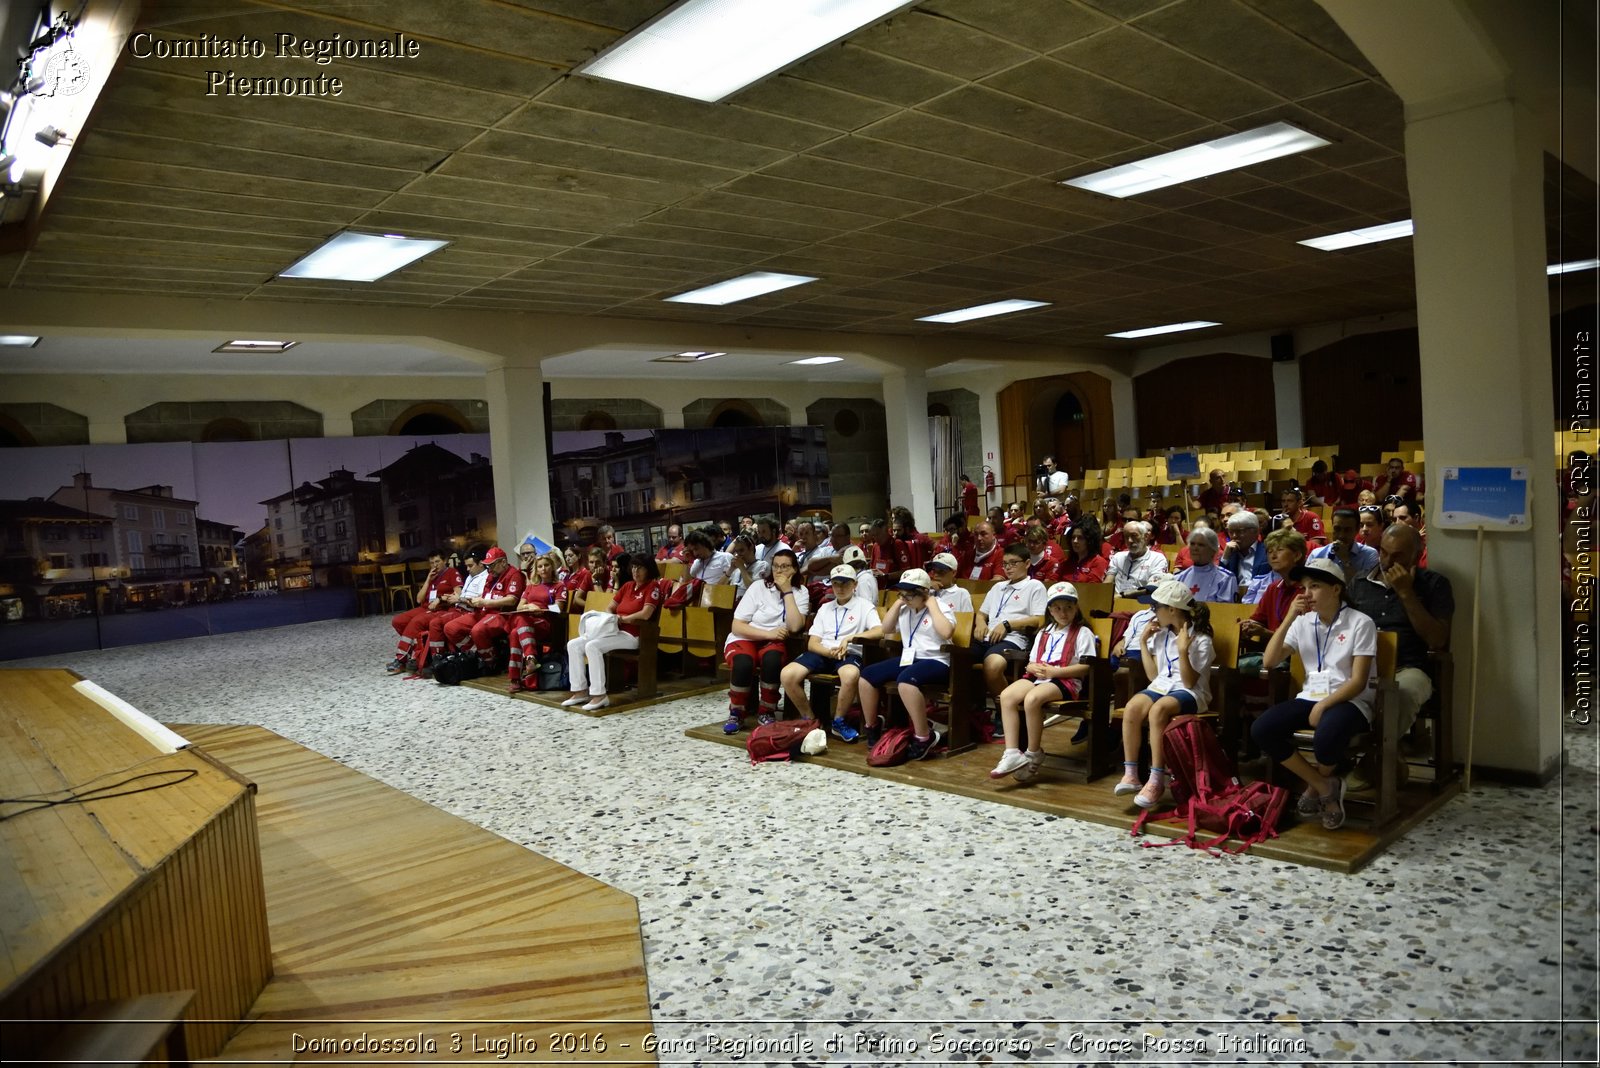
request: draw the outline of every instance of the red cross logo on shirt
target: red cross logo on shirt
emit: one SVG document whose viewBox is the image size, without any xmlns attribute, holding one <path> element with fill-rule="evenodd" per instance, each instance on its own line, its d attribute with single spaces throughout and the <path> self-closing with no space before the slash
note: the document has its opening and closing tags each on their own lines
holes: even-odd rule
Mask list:
<svg viewBox="0 0 1600 1068">
<path fill-rule="evenodd" d="M 1337 641 L 1341 644 L 1345 642 L 1347 635 L 1342 633 L 1337 636 Z"/>
</svg>

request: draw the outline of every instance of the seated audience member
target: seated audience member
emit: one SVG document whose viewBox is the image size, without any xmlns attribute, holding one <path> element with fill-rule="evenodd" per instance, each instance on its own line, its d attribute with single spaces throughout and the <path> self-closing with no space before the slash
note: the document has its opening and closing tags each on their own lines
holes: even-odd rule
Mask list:
<svg viewBox="0 0 1600 1068">
<path fill-rule="evenodd" d="M 812 553 L 819 543 L 818 533 L 814 524 L 807 521 L 792 521 L 786 525 L 785 539 L 796 555 L 797 570 L 803 581 L 805 567 Z"/>
<path fill-rule="evenodd" d="M 618 619 L 615 632 L 600 632 L 591 637 L 586 630 L 567 643 L 570 696 L 562 702 L 563 706 L 581 706 L 586 711 L 596 711 L 608 706 L 605 657 L 608 652 L 639 649 L 639 625 L 652 620 L 666 596 L 655 560 L 643 555 L 636 559 L 630 559 L 631 580 L 620 588 L 608 611 Z"/>
<path fill-rule="evenodd" d="M 748 534 L 754 542 L 755 536 L 755 521 L 753 517 L 748 515 L 742 515 L 738 517 L 739 523 L 738 534 Z"/>
<path fill-rule="evenodd" d="M 850 565 L 857 572 L 857 584 L 854 595 L 876 606 L 879 600 L 879 586 L 877 573 L 871 569 L 865 552 L 858 546 L 849 546 L 840 554 L 841 563 Z"/>
<path fill-rule="evenodd" d="M 1125 549 L 1113 555 L 1107 571 L 1113 581 L 1115 595 L 1121 597 L 1133 596 L 1156 585 L 1168 576 L 1168 562 L 1163 552 L 1149 549 L 1150 524 L 1137 520 L 1123 524 L 1122 533 Z"/>
<path fill-rule="evenodd" d="M 460 577 L 453 568 L 447 566 L 442 552 L 436 548 L 428 554 L 429 571 L 415 593 L 415 607 L 392 618 L 391 624 L 399 636 L 394 659 L 387 669 L 389 674 L 400 674 L 409 670 L 416 671 L 422 667 L 422 653 L 427 647 L 428 626 L 432 615 L 449 607 L 442 595 L 453 593 L 460 586 Z"/>
<path fill-rule="evenodd" d="M 1012 530 L 1009 525 L 1006 511 L 997 505 L 989 510 L 987 521 L 994 533 L 998 543 L 1002 549 L 1016 539 Z"/>
<path fill-rule="evenodd" d="M 1404 461 L 1399 457 L 1392 457 L 1388 460 L 1386 471 L 1376 482 L 1373 488 L 1376 496 L 1380 499 L 1390 496 L 1396 496 L 1409 501 L 1420 501 L 1423 496 L 1422 486 L 1416 475 L 1406 469 Z"/>
<path fill-rule="evenodd" d="M 623 552 L 611 558 L 604 577 L 596 579 L 596 588 L 616 595 L 631 580 L 633 557 L 631 553 Z"/>
<path fill-rule="evenodd" d="M 1136 522 L 1144 523 L 1146 527 L 1145 544 L 1149 545 L 1154 528 L 1142 515 L 1137 507 L 1129 503 L 1118 508 L 1122 519 L 1109 528 L 1113 532 L 1105 539 L 1111 545 L 1112 555 L 1125 551 L 1128 547 L 1125 538 L 1127 524 Z M 1121 498 L 1126 500 L 1129 496 L 1122 493 Z"/>
<path fill-rule="evenodd" d="M 625 552 L 624 548 L 617 543 L 615 528 L 608 524 L 599 527 L 597 545 L 605 551 L 607 563 L 614 560 Z"/>
<path fill-rule="evenodd" d="M 1240 622 L 1241 643 L 1252 643 L 1257 651 L 1249 652 L 1240 647 L 1237 666 L 1239 673 L 1247 677 L 1260 674 L 1262 668 L 1259 650 L 1282 621 L 1292 600 L 1300 593 L 1300 588 L 1290 577 L 1306 558 L 1305 539 L 1291 528 L 1272 531 L 1265 540 L 1271 571 L 1252 579 L 1241 600 L 1258 606 L 1249 619 Z"/>
<path fill-rule="evenodd" d="M 1028 554 L 1025 546 L 1013 545 L 1004 551 L 1003 565 L 1006 579 L 989 588 L 974 620 L 974 641 L 971 651 L 973 662 L 981 664 L 988 693 L 997 699 L 1007 687 L 1005 651 L 1010 650 L 1023 651 L 1027 649 L 1029 632 L 1045 623 L 1046 587 L 1036 579 L 1028 577 Z"/>
<path fill-rule="evenodd" d="M 1433 682 L 1427 671 L 1430 651 L 1448 650 L 1454 606 L 1452 585 L 1446 577 L 1419 565 L 1420 537 L 1412 527 L 1397 523 L 1386 529 L 1379 543 L 1379 565 L 1364 577 L 1349 583 L 1351 605 L 1372 619 L 1380 631 L 1393 631 L 1397 634 L 1396 681 L 1400 694 L 1400 731 L 1408 731 L 1419 710 L 1433 694 Z"/>
<path fill-rule="evenodd" d="M 829 531 L 828 537 L 817 545 L 808 556 L 802 568 L 805 579 L 809 582 L 821 582 L 826 584 L 826 580 L 831 571 L 840 561 L 843 550 L 851 545 L 849 525 L 844 523 L 834 523 Z"/>
<path fill-rule="evenodd" d="M 1221 555 L 1219 566 L 1234 573 L 1241 588 L 1248 589 L 1253 581 L 1259 577 L 1271 573 L 1265 545 L 1260 539 L 1259 521 L 1253 512 L 1241 510 L 1227 520 L 1229 543 Z"/>
<path fill-rule="evenodd" d="M 1318 458 L 1313 464 L 1312 471 L 1303 487 L 1305 505 L 1312 507 L 1337 504 L 1339 493 L 1339 486 L 1337 476 L 1331 473 L 1326 462 Z"/>
<path fill-rule="evenodd" d="M 761 571 L 765 572 L 765 564 L 778 548 L 791 548 L 790 544 L 781 539 L 778 525 L 774 519 L 763 516 L 754 523 L 754 546 L 757 563 L 764 565 Z"/>
<path fill-rule="evenodd" d="M 570 577 L 582 569 L 582 556 L 577 546 L 569 545 L 562 551 L 563 565 L 558 572 L 558 579 L 565 585 Z"/>
<path fill-rule="evenodd" d="M 1310 552 L 1307 560 L 1331 559 L 1340 567 L 1347 583 L 1366 574 L 1379 563 L 1377 549 L 1357 542 L 1361 521 L 1357 512 L 1347 508 L 1338 508 L 1331 516 L 1332 540 L 1326 545 L 1317 548 Z"/>
<path fill-rule="evenodd" d="M 933 547 L 935 553 L 945 553 L 954 557 L 958 563 L 958 571 L 964 576 L 969 569 L 975 552 L 975 538 L 967 528 L 964 516 L 952 513 L 942 524 L 943 536 Z"/>
<path fill-rule="evenodd" d="M 606 573 L 604 550 L 597 546 L 581 552 L 582 565 L 572 572 L 564 582 L 564 586 L 568 595 L 568 602 L 573 611 L 581 611 L 584 606 L 587 593 L 595 588 L 597 571 L 603 577 Z"/>
<path fill-rule="evenodd" d="M 682 576 L 670 586 L 663 603 L 668 608 L 702 603 L 704 587 L 709 586 L 730 584 L 735 566 L 733 556 L 717 547 L 720 543 L 720 530 L 714 526 L 691 531 L 684 537 L 683 548 L 687 558 L 687 565 Z"/>
<path fill-rule="evenodd" d="M 1403 500 L 1395 504 L 1393 512 L 1393 521 L 1408 526 L 1417 533 L 1419 548 L 1416 566 L 1426 568 L 1428 559 L 1427 534 L 1423 521 L 1423 507 L 1414 500 Z"/>
<path fill-rule="evenodd" d="M 1084 516 L 1071 530 L 1068 536 L 1069 549 L 1065 555 L 1059 574 L 1062 581 L 1078 584 L 1104 582 L 1108 573 L 1109 559 L 1102 552 L 1102 542 L 1099 524 L 1092 516 Z"/>
<path fill-rule="evenodd" d="M 916 529 L 914 517 L 910 510 L 902 506 L 891 508 L 892 539 L 891 543 L 896 572 L 909 568 L 922 568 L 933 553 L 933 540 Z"/>
<path fill-rule="evenodd" d="M 1329 501 L 1339 507 L 1354 508 L 1358 506 L 1360 494 L 1364 491 L 1370 492 L 1372 486 L 1370 482 L 1362 478 L 1357 470 L 1349 469 L 1333 476 L 1335 484 L 1334 492 L 1335 500 Z"/>
<path fill-rule="evenodd" d="M 933 591 L 933 583 L 928 573 L 920 569 L 908 569 L 895 587 L 901 592 L 882 617 L 884 632 L 899 634 L 902 651 L 899 657 L 890 657 L 862 669 L 859 695 L 868 745 L 875 745 L 884 730 L 878 715 L 880 698 L 878 688 L 892 681 L 897 683 L 898 695 L 910 718 L 913 738 L 908 751 L 908 760 L 927 759 L 938 747 L 944 736 L 930 725 L 921 686 L 946 684 L 950 673 L 950 655 L 943 646 L 952 636 L 955 622 Z"/>
<path fill-rule="evenodd" d="M 1215 657 L 1208 609 L 1203 602 L 1196 602 L 1187 587 L 1175 581 L 1166 581 L 1152 593 L 1151 602 L 1155 615 L 1135 639 L 1150 684 L 1130 699 L 1123 712 L 1124 774 L 1112 791 L 1117 795 L 1135 794 L 1135 804 L 1148 810 L 1156 807 L 1167 788 L 1169 777 L 1164 758 L 1163 734 L 1172 719 L 1181 714 L 1205 713 L 1210 701 L 1209 671 Z M 1139 757 L 1146 734 L 1151 754 L 1150 775 L 1141 788 Z"/>
<path fill-rule="evenodd" d="M 973 613 L 973 603 L 969 591 L 957 584 L 957 561 L 950 553 L 935 554 L 928 564 L 927 571 L 931 579 L 933 595 L 938 598 L 952 618 L 958 613 Z"/>
<path fill-rule="evenodd" d="M 889 521 L 883 518 L 872 520 L 864 547 L 872 568 L 881 578 L 898 572 L 895 541 L 892 537 Z"/>
<path fill-rule="evenodd" d="M 1352 737 L 1368 729 L 1376 693 L 1374 666 L 1378 633 L 1372 619 L 1345 604 L 1346 579 L 1338 563 L 1326 557 L 1297 568 L 1293 577 L 1303 585 L 1266 647 L 1264 663 L 1269 670 L 1287 658 L 1291 649 L 1299 654 L 1306 670 L 1305 684 L 1294 699 L 1271 707 L 1253 722 L 1250 733 L 1262 751 L 1300 778 L 1307 786 L 1296 806 L 1301 816 L 1320 816 L 1325 829 L 1335 830 L 1344 824 L 1344 781 L 1333 773 Z M 1294 743 L 1294 732 L 1313 727 L 1315 766 L 1301 755 Z"/>
<path fill-rule="evenodd" d="M 788 636 L 801 632 L 810 609 L 806 588 L 798 582 L 796 556 L 791 548 L 777 548 L 768 561 L 770 577 L 754 582 L 735 608 L 732 627 L 724 646 L 724 658 L 730 669 L 729 712 L 723 730 L 730 735 L 742 729 L 743 719 L 751 713 L 751 696 L 759 675 L 758 724 L 775 721 Z"/>
<path fill-rule="evenodd" d="M 783 690 L 802 718 L 812 718 L 814 713 L 803 683 L 811 673 L 834 674 L 838 678 L 837 714 L 831 718 L 832 733 L 847 744 L 857 740 L 859 732 L 846 721 L 845 714 L 856 702 L 863 655 L 861 640 L 877 640 L 884 633 L 876 606 L 856 596 L 856 571 L 850 564 L 839 563 L 828 577 L 833 597 L 818 608 L 808 633 L 806 652 L 782 668 L 780 679 Z"/>
<path fill-rule="evenodd" d="M 1187 549 L 1193 563 L 1176 575 L 1175 579 L 1189 589 L 1196 600 L 1210 603 L 1235 601 L 1238 596 L 1238 583 L 1233 573 L 1214 564 L 1218 549 L 1216 534 L 1208 527 L 1197 527 L 1188 536 Z"/>
<path fill-rule="evenodd" d="M 978 500 L 979 492 L 977 485 L 970 480 L 966 474 L 962 473 L 959 477 L 962 506 L 962 515 L 967 516 L 976 516 L 980 515 Z"/>
<path fill-rule="evenodd" d="M 1078 700 L 1090 668 L 1086 661 L 1097 653 L 1094 632 L 1079 615 L 1076 588 L 1064 581 L 1051 587 L 1046 595 L 1049 624 L 1038 632 L 1021 679 L 1004 688 L 999 697 L 1006 747 L 996 767 L 988 774 L 995 779 L 1011 775 L 1019 782 L 1030 782 L 1038 775 L 1044 756 L 1042 744 L 1046 706 L 1057 700 Z M 1025 753 L 1021 747 L 1024 742 L 1029 744 Z"/>
<path fill-rule="evenodd" d="M 432 675 L 428 662 L 436 662 L 454 648 L 447 649 L 446 628 L 464 618 L 468 620 L 468 633 L 485 588 L 491 577 L 481 558 L 481 550 L 473 549 L 466 552 L 464 565 L 467 575 L 455 591 L 439 596 L 444 608 L 429 615 L 427 646 L 418 663 L 420 669 L 408 678 L 419 678 Z"/>
<path fill-rule="evenodd" d="M 1360 527 L 1356 540 L 1365 546 L 1376 550 L 1386 525 L 1382 508 L 1374 504 L 1360 506 L 1358 512 Z"/>
<path fill-rule="evenodd" d="M 1281 513 L 1288 519 L 1290 525 L 1304 536 L 1309 547 L 1314 548 L 1326 542 L 1326 536 L 1321 518 L 1314 512 L 1303 506 L 1303 491 L 1293 486 L 1281 491 L 1280 498 Z"/>
<path fill-rule="evenodd" d="M 537 551 L 531 543 L 525 541 L 517 547 L 517 565 L 524 575 L 525 583 L 532 580 L 536 560 L 538 556 Z"/>
<path fill-rule="evenodd" d="M 686 561 L 686 553 L 684 549 L 684 535 L 681 524 L 673 523 L 667 526 L 664 543 L 657 549 L 655 557 L 658 562 L 669 561 Z"/>
<path fill-rule="evenodd" d="M 525 581 L 522 572 L 511 565 L 510 560 L 500 547 L 490 547 L 482 559 L 489 575 L 480 595 L 462 603 L 469 611 L 447 622 L 442 631 L 446 647 L 461 651 L 470 646 L 476 652 L 481 670 L 486 673 L 492 668 L 495 656 L 494 640 L 502 636 L 509 637 L 511 626 L 505 612 L 514 609 L 520 600 Z"/>
<path fill-rule="evenodd" d="M 736 535 L 729 553 L 733 561 L 730 581 L 736 591 L 736 602 L 742 600 L 747 590 L 764 579 L 765 575 L 757 558 L 754 538 L 745 534 Z"/>
<path fill-rule="evenodd" d="M 549 647 L 554 631 L 554 620 L 565 619 L 562 586 L 557 579 L 556 554 L 550 553 L 535 560 L 532 580 L 525 585 L 514 613 L 508 617 L 511 624 L 508 671 L 510 682 L 509 692 L 513 694 L 536 688 L 530 681 L 539 669 L 541 656 Z"/>
<path fill-rule="evenodd" d="M 1377 498 L 1373 490 L 1369 488 L 1363 488 L 1358 492 L 1356 504 L 1358 508 L 1375 507 L 1379 507 Z"/>
<path fill-rule="evenodd" d="M 1191 534 L 1196 530 L 1203 529 L 1211 530 L 1217 539 L 1218 543 L 1218 554 L 1228 544 L 1225 534 L 1218 530 L 1218 525 L 1209 518 L 1197 518 L 1193 523 Z M 1192 565 L 1194 562 L 1187 541 L 1178 551 L 1170 563 L 1170 570 L 1175 573 Z"/>
<path fill-rule="evenodd" d="M 972 554 L 963 571 L 963 577 L 976 581 L 989 581 L 1001 577 L 1004 546 L 1000 545 L 993 526 L 989 521 L 977 524 L 972 533 L 973 537 Z"/>
<path fill-rule="evenodd" d="M 1208 484 L 1198 493 L 1198 500 L 1202 510 L 1220 512 L 1225 504 L 1239 496 L 1239 491 L 1227 481 L 1224 472 L 1220 469 L 1212 469 L 1208 475 Z"/>
<path fill-rule="evenodd" d="M 1188 542 L 1189 529 L 1186 509 L 1181 505 L 1172 505 L 1165 510 L 1161 518 L 1161 524 L 1156 535 L 1156 543 L 1163 546 L 1170 545 L 1181 546 Z"/>
<path fill-rule="evenodd" d="M 1029 555 L 1028 575 L 1047 587 L 1058 580 L 1065 555 L 1058 544 L 1050 538 L 1047 531 L 1041 526 L 1030 527 L 1023 541 Z"/>
</svg>

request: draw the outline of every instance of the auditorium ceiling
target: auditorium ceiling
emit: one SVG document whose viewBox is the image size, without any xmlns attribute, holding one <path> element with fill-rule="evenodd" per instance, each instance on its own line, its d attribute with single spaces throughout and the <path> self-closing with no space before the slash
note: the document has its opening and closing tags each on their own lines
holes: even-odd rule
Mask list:
<svg viewBox="0 0 1600 1068">
<path fill-rule="evenodd" d="M 1409 239 L 1326 254 L 1297 240 L 1409 217 L 1401 102 L 1314 0 L 926 0 L 714 105 L 572 74 L 582 62 L 668 5 L 661 0 L 334 0 L 325 3 L 146 0 L 139 21 L 154 41 L 263 40 L 266 58 L 139 58 L 125 50 L 53 196 L 33 249 L 0 258 L 0 284 L 28 289 L 142 293 L 250 302 L 285 301 L 501 310 L 910 335 L 968 336 L 1116 349 L 1109 332 L 1191 319 L 1218 320 L 1229 333 L 1380 314 L 1415 306 Z M 1120 200 L 1057 184 L 1071 177 L 1283 119 L 1333 142 L 1314 151 Z M 277 273 L 342 228 L 448 239 L 449 247 L 377 283 L 280 280 Z M 820 281 L 721 308 L 663 303 L 670 295 L 756 269 L 816 275 Z M 305 39 L 415 39 L 415 58 L 337 60 L 325 66 L 270 54 L 281 32 Z M 1551 220 L 1572 219 L 1565 245 L 1593 256 L 1593 185 L 1550 175 Z M 232 96 L 210 71 L 233 71 L 234 80 L 338 77 L 340 95 Z M 1038 310 L 949 327 L 916 322 L 916 317 L 1013 296 L 1050 302 Z"/>
</svg>

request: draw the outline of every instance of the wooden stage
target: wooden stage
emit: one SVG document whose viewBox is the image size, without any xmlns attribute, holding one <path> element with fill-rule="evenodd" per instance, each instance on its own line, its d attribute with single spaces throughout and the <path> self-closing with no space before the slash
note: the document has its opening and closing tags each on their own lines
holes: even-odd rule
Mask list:
<svg viewBox="0 0 1600 1068">
<path fill-rule="evenodd" d="M 847 746 L 830 737 L 825 754 L 796 758 L 800 762 L 817 764 L 909 785 L 1000 803 L 1129 830 L 1140 812 L 1129 797 L 1112 795 L 1112 776 L 1087 784 L 1071 783 L 1046 771 L 1032 784 L 1020 784 L 1009 778 L 996 781 L 987 776 L 1003 751 L 1000 745 L 981 745 L 958 754 L 887 768 L 868 767 L 866 740 Z M 1358 871 L 1453 797 L 1459 788 L 1454 782 L 1435 794 L 1428 783 L 1413 783 L 1400 791 L 1398 819 L 1382 834 L 1374 834 L 1359 823 L 1360 803 L 1349 806 L 1352 821 L 1336 832 L 1327 832 L 1317 824 L 1296 823 L 1291 803 L 1288 828 L 1281 828 L 1279 837 L 1249 849 L 1251 855 L 1345 873 Z M 725 736 L 720 721 L 686 730 L 689 737 L 744 749 L 749 731 Z M 1062 755 L 1072 729 L 1063 726 L 1047 734 L 1047 755 Z M 1176 825 L 1151 823 L 1146 826 L 1152 836 L 1181 837 L 1187 830 Z"/>
<path fill-rule="evenodd" d="M 281 1060 L 350 1059 L 352 1054 L 318 1050 L 311 1041 L 433 1039 L 438 1051 L 420 1057 L 406 1049 L 389 1060 L 494 1060 L 491 1043 L 523 1036 L 538 1048 L 515 1047 L 511 1059 L 655 1063 L 639 1046 L 652 1024 L 636 902 L 631 897 L 259 727 L 191 726 L 176 728 L 207 754 L 254 781 L 274 974 L 248 1014 L 249 1022 L 222 1051 L 226 1059 Z M 568 1052 L 551 1053 L 551 1034 L 570 1035 Z M 606 1050 L 596 1050 L 596 1034 L 603 1034 Z"/>
</svg>

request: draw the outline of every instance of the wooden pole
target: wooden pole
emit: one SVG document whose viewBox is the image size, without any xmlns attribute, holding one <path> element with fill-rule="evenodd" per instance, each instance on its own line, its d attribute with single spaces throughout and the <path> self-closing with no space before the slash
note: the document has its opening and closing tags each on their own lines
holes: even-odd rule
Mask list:
<svg viewBox="0 0 1600 1068">
<path fill-rule="evenodd" d="M 1477 528 L 1477 544 L 1475 578 L 1473 589 L 1473 605 L 1471 647 L 1472 664 L 1469 685 L 1469 708 L 1468 741 L 1463 782 L 1463 791 L 1471 791 L 1474 736 L 1478 690 L 1477 683 L 1478 674 L 1481 603 L 1481 590 L 1483 567 L 1484 528 L 1480 524 Z"/>
</svg>

